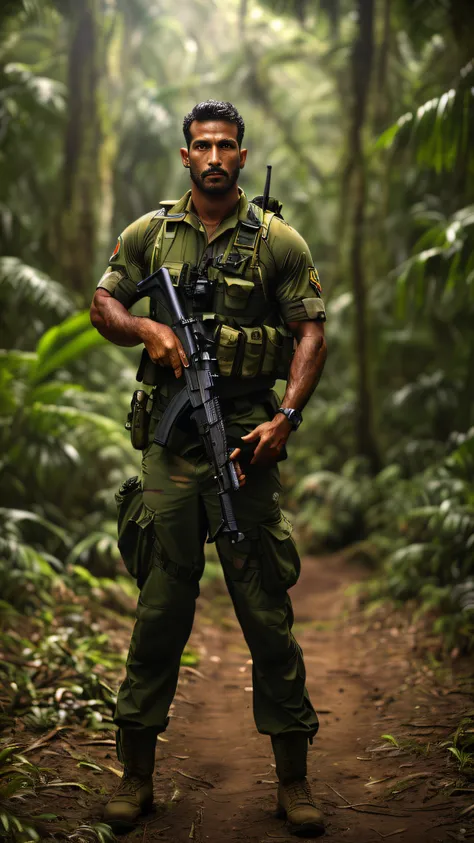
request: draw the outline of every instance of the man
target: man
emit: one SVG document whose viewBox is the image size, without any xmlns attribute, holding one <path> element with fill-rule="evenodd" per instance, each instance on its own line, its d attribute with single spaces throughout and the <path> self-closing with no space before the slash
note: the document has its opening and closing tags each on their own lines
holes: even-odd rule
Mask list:
<svg viewBox="0 0 474 843">
<path fill-rule="evenodd" d="M 157 734 L 165 730 L 177 682 L 181 654 L 189 636 L 204 563 L 203 543 L 219 527 L 220 511 L 213 476 L 191 421 L 177 424 L 166 449 L 153 443 L 154 427 L 171 399 L 181 387 L 182 368 L 188 365 L 184 349 L 174 333 L 165 303 L 152 311 L 151 318 L 135 317 L 127 311 L 136 299 L 136 283 L 163 264 L 179 286 L 189 315 L 200 315 L 215 340 L 220 375 L 218 389 L 233 460 L 239 458 L 238 474 L 242 488 L 232 496 L 237 522 L 246 539 L 233 546 L 224 534 L 215 539 L 230 594 L 253 660 L 254 716 L 259 733 L 270 735 L 277 765 L 279 810 L 296 834 L 316 835 L 324 832 L 323 816 L 313 800 L 306 776 L 307 749 L 319 725 L 306 689 L 302 652 L 291 633 L 293 615 L 287 589 L 297 581 L 300 564 L 289 526 L 279 507 L 280 484 L 276 462 L 284 455 L 284 447 L 320 377 L 325 361 L 324 310 L 317 273 L 305 241 L 274 212 L 266 212 L 249 202 L 237 183 L 248 153 L 241 147 L 245 124 L 233 105 L 212 100 L 199 104 L 185 117 L 183 127 L 187 145 L 180 150 L 183 166 L 190 169 L 191 190 L 166 213 L 164 208 L 141 217 L 122 233 L 92 302 L 91 321 L 104 337 L 121 346 L 144 344 L 150 361 L 144 381 L 154 384 L 149 443 L 143 453 L 142 474 L 143 490 L 141 523 L 152 524 L 154 539 L 141 592 L 124 681 L 119 691 L 115 719 L 118 730 L 118 755 L 124 766 L 123 782 L 106 807 L 104 819 L 118 830 L 130 828 L 153 801 L 152 782 Z M 277 376 L 289 379 L 280 408 L 272 391 Z"/>
</svg>

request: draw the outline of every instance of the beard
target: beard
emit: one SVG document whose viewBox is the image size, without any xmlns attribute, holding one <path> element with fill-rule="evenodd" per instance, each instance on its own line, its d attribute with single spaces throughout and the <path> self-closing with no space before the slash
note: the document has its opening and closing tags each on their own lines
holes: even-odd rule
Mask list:
<svg viewBox="0 0 474 843">
<path fill-rule="evenodd" d="M 190 177 L 199 190 L 208 195 L 224 195 L 231 190 L 236 183 L 240 173 L 240 167 L 237 166 L 234 170 L 229 173 L 223 170 L 207 170 L 202 173 L 197 172 L 191 165 L 190 170 Z M 210 182 L 208 176 L 212 173 L 224 176 L 219 184 Z"/>
</svg>

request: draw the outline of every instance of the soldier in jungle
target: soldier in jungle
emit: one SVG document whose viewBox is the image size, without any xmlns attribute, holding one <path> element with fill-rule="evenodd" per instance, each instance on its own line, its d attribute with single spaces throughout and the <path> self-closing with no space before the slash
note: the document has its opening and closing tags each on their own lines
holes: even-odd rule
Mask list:
<svg viewBox="0 0 474 843">
<path fill-rule="evenodd" d="M 280 217 L 281 204 L 271 199 L 266 210 L 249 200 L 237 183 L 248 154 L 242 146 L 245 122 L 231 103 L 211 100 L 197 104 L 183 121 L 186 144 L 180 151 L 182 163 L 191 176 L 190 190 L 171 207 L 169 202 L 137 219 L 122 232 L 90 306 L 92 323 L 104 337 L 120 346 L 144 345 L 148 361 L 142 380 L 151 387 L 148 437 L 143 448 L 139 507 L 132 515 L 119 507 L 119 532 L 134 527 L 131 555 L 138 554 L 140 594 L 124 679 L 119 691 L 114 720 L 117 727 L 117 754 L 125 769 L 122 782 L 106 806 L 103 819 L 118 831 L 128 831 L 152 804 L 156 737 L 167 729 L 169 708 L 175 695 L 182 652 L 190 635 L 204 562 L 205 537 L 213 535 L 220 516 L 213 474 L 192 423 L 177 423 L 166 448 L 153 442 L 153 431 L 175 393 L 181 389 L 187 357 L 164 309 L 154 308 L 148 318 L 128 312 L 136 300 L 137 283 L 160 266 L 167 267 L 174 283 L 183 288 L 191 311 L 212 322 L 220 377 L 217 385 L 227 436 L 241 487 L 233 496 L 236 519 L 245 539 L 234 546 L 225 535 L 217 535 L 216 544 L 230 596 L 252 658 L 254 718 L 258 732 L 271 738 L 278 779 L 278 811 L 293 833 L 312 837 L 324 833 L 323 815 L 313 798 L 307 776 L 307 755 L 319 722 L 305 686 L 305 668 L 301 650 L 292 633 L 293 615 L 288 589 L 298 581 L 300 562 L 288 522 L 281 511 L 278 463 L 290 436 L 302 422 L 302 411 L 320 379 L 326 356 L 324 333 L 325 312 L 318 276 L 306 241 Z M 193 297 L 193 277 L 205 278 L 208 300 Z M 273 388 L 277 377 L 288 381 L 280 403 Z M 117 501 L 125 507 L 127 495 L 123 487 Z"/>
</svg>

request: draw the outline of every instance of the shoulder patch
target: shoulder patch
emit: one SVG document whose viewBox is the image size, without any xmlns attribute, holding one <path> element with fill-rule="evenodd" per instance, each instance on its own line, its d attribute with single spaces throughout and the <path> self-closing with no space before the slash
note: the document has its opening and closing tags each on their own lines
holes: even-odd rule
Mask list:
<svg viewBox="0 0 474 843">
<path fill-rule="evenodd" d="M 121 237 L 119 236 L 114 250 L 112 254 L 109 259 L 109 263 L 113 263 L 117 258 L 119 255 L 121 247 Z"/>
<path fill-rule="evenodd" d="M 311 286 L 318 296 L 321 296 L 322 292 L 321 284 L 320 284 L 318 272 L 314 266 L 309 266 L 309 282 Z"/>
</svg>

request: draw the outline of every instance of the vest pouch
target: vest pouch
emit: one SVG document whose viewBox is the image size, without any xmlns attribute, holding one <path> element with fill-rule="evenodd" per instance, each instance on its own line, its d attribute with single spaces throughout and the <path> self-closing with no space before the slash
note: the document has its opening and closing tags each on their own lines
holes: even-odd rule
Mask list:
<svg viewBox="0 0 474 843">
<path fill-rule="evenodd" d="M 256 377 L 262 373 L 262 359 L 265 351 L 266 339 L 263 329 L 260 327 L 242 328 L 241 329 L 245 338 L 245 346 L 242 360 L 241 377 L 246 378 Z"/>
<path fill-rule="evenodd" d="M 301 564 L 298 552 L 292 536 L 292 525 L 281 512 L 280 520 L 274 524 L 262 524 L 259 528 L 259 546 L 261 565 L 261 575 L 262 587 L 268 594 L 277 595 L 282 594 L 296 583 L 300 574 Z"/>
<path fill-rule="evenodd" d="M 224 305 L 226 309 L 232 311 L 240 311 L 246 308 L 255 286 L 254 282 L 249 280 L 234 276 L 224 276 Z"/>
<path fill-rule="evenodd" d="M 244 337 L 242 331 L 231 327 L 227 325 L 222 324 L 217 327 L 215 338 L 216 342 L 216 357 L 218 362 L 220 375 L 226 377 L 238 374 L 238 370 L 240 365 L 240 359 L 244 346 Z"/>
<path fill-rule="evenodd" d="M 265 333 L 266 342 L 262 362 L 262 375 L 273 375 L 277 370 L 280 359 L 282 355 L 283 338 L 280 332 L 274 327 L 264 325 L 263 329 Z"/>
<path fill-rule="evenodd" d="M 131 575 L 137 582 L 138 587 L 141 588 L 146 579 L 151 566 L 152 554 L 152 548 L 154 537 L 154 513 L 143 504 L 143 491 L 141 481 L 135 476 L 125 481 L 115 496 L 118 518 L 118 547 L 125 565 Z"/>
</svg>

